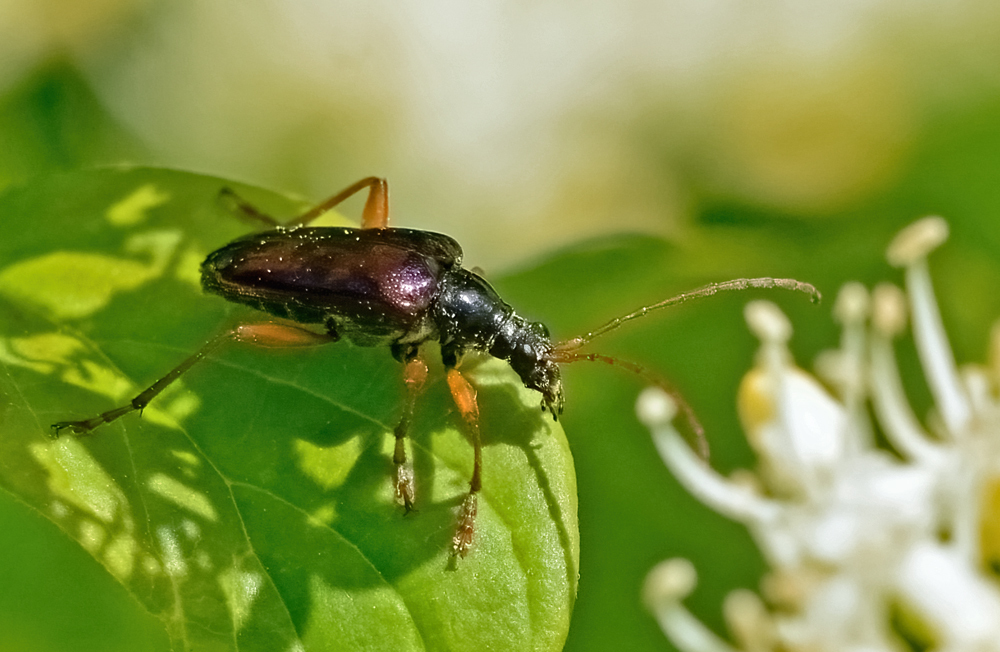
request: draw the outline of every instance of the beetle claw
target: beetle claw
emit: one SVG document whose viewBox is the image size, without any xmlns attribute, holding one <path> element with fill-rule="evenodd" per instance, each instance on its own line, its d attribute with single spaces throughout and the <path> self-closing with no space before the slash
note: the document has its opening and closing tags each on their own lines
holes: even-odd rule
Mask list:
<svg viewBox="0 0 1000 652">
<path fill-rule="evenodd" d="M 54 440 L 59 438 L 62 433 L 60 432 L 67 428 L 73 428 L 73 422 L 63 421 L 62 422 L 58 422 L 51 425 L 51 432 L 49 433 L 49 437 Z"/>
</svg>

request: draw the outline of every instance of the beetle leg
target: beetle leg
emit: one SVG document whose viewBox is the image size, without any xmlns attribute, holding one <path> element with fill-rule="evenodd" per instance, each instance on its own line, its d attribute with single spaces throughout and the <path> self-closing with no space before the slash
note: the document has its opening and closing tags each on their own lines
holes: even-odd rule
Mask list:
<svg viewBox="0 0 1000 652">
<path fill-rule="evenodd" d="M 361 224 L 362 228 L 386 228 L 388 224 L 388 189 L 387 182 L 384 178 L 374 177 L 368 177 L 359 181 L 319 204 L 305 213 L 284 223 L 284 227 L 293 227 L 307 224 L 333 208 L 348 198 L 366 187 L 370 188 L 368 197 L 363 211 Z"/>
<path fill-rule="evenodd" d="M 404 370 L 404 381 L 407 393 L 403 414 L 395 430 L 395 446 L 393 460 L 396 468 L 395 491 L 396 500 L 409 512 L 413 509 L 415 491 L 413 467 L 407 460 L 405 446 L 405 440 L 412 418 L 416 400 L 423 388 L 428 374 L 428 368 L 424 360 L 419 357 L 414 357 L 406 363 Z"/>
<path fill-rule="evenodd" d="M 259 346 L 275 348 L 310 346 L 334 342 L 340 338 L 335 334 L 323 334 L 288 325 L 267 322 L 239 325 L 215 337 L 157 381 L 133 398 L 128 404 L 108 411 L 89 419 L 74 421 L 61 421 L 52 425 L 55 438 L 65 429 L 76 435 L 85 435 L 100 425 L 111 422 L 133 411 L 141 411 L 159 394 L 189 369 L 226 341 L 231 340 L 253 344 Z"/>
<path fill-rule="evenodd" d="M 223 203 L 227 209 L 238 214 L 249 221 L 259 221 L 271 227 L 281 226 L 281 223 L 274 218 L 262 212 L 241 197 L 228 187 L 224 187 L 220 191 L 218 196 L 220 203 Z"/>
<path fill-rule="evenodd" d="M 477 495 L 481 488 L 482 458 L 482 449 L 479 425 L 479 412 L 476 391 L 464 376 L 454 367 L 447 370 L 447 381 L 454 400 L 470 432 L 474 450 L 474 463 L 469 492 L 463 501 L 460 509 L 457 529 L 453 539 L 453 553 L 465 558 L 473 543 L 478 503 Z"/>
<path fill-rule="evenodd" d="M 366 229 L 371 228 L 387 228 L 389 220 L 388 191 L 387 181 L 383 178 L 371 177 L 371 188 L 362 215 L 361 227 Z"/>
<path fill-rule="evenodd" d="M 247 218 L 263 222 L 268 225 L 289 228 L 306 225 L 332 209 L 342 202 L 367 187 L 371 188 L 363 210 L 361 224 L 362 228 L 388 228 L 388 188 L 386 179 L 372 176 L 362 179 L 320 203 L 306 212 L 283 223 L 268 215 L 263 213 L 241 198 L 229 188 L 223 188 L 220 192 L 220 197 L 233 203 L 236 209 Z"/>
</svg>

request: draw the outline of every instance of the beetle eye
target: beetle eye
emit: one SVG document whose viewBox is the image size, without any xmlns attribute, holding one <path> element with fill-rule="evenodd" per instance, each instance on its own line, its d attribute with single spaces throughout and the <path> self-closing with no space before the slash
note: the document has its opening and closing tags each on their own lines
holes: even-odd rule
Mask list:
<svg viewBox="0 0 1000 652">
<path fill-rule="evenodd" d="M 531 325 L 532 332 L 536 335 L 547 339 L 550 338 L 550 331 L 543 323 L 539 322 L 533 322 Z"/>
</svg>

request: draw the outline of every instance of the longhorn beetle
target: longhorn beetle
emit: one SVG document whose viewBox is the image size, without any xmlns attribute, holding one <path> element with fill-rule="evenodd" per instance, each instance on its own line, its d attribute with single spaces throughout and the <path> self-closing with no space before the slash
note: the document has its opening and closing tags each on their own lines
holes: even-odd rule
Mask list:
<svg viewBox="0 0 1000 652">
<path fill-rule="evenodd" d="M 416 401 L 429 371 L 420 350 L 426 342 L 439 341 L 447 383 L 470 436 L 475 455 L 469 490 L 461 505 L 452 546 L 453 554 L 465 557 L 473 542 L 482 468 L 477 393 L 457 368 L 465 351 L 477 351 L 507 361 L 526 387 L 541 393 L 541 408 L 555 419 L 563 412 L 564 400 L 559 364 L 587 360 L 617 364 L 650 378 L 641 367 L 599 354 L 579 352 L 591 340 L 651 311 L 724 290 L 777 287 L 809 293 L 815 301 L 820 295 L 812 285 L 789 279 L 765 278 L 739 279 L 713 284 L 640 308 L 580 337 L 554 343 L 545 325 L 521 318 L 481 276 L 462 267 L 462 248 L 452 237 L 427 231 L 389 227 L 387 180 L 368 176 L 301 215 L 282 223 L 264 214 L 226 189 L 221 195 L 248 218 L 268 224 L 269 230 L 239 238 L 210 254 L 200 267 L 203 290 L 281 318 L 304 324 L 323 324 L 324 333 L 288 324 L 268 322 L 242 324 L 221 333 L 126 404 L 85 420 L 53 423 L 55 436 L 64 430 L 80 435 L 133 411 L 139 411 L 180 376 L 224 342 L 231 340 L 269 347 L 313 346 L 346 339 L 359 346 L 387 346 L 402 365 L 406 396 L 399 424 L 395 429 L 395 495 L 408 512 L 414 506 L 414 477 L 403 446 Z M 366 187 L 369 191 L 360 228 L 308 227 L 309 223 Z M 698 435 L 701 427 L 689 416 Z"/>
</svg>

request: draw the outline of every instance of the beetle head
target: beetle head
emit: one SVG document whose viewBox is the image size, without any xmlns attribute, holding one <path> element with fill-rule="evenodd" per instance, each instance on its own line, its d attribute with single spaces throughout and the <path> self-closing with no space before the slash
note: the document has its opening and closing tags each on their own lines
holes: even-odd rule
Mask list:
<svg viewBox="0 0 1000 652">
<path fill-rule="evenodd" d="M 509 343 L 512 344 L 506 356 L 513 370 L 517 372 L 526 388 L 537 390 L 542 394 L 542 409 L 551 412 L 555 420 L 562 412 L 564 403 L 560 369 L 557 361 L 552 358 L 552 344 L 548 330 L 542 323 L 521 321 L 511 333 Z"/>
<path fill-rule="evenodd" d="M 558 420 L 563 411 L 564 401 L 560 369 L 557 363 L 548 359 L 539 362 L 534 368 L 530 379 L 524 379 L 525 385 L 530 388 L 535 389 L 542 394 L 542 409 L 551 412 L 554 420 Z"/>
</svg>

